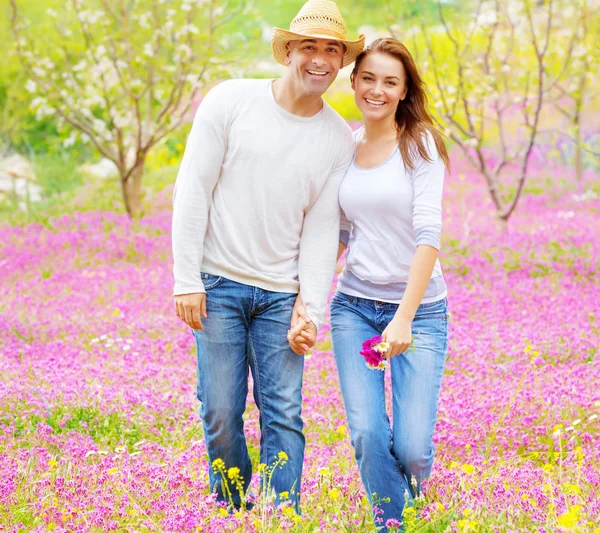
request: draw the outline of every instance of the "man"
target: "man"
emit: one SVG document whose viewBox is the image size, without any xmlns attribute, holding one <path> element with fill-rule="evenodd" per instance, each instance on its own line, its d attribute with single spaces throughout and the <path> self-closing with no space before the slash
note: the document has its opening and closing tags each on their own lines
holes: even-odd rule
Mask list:
<svg viewBox="0 0 600 533">
<path fill-rule="evenodd" d="M 353 142 L 350 128 L 321 98 L 342 67 L 351 63 L 364 47 L 364 36 L 355 41 L 346 40 L 346 27 L 334 1 L 309 0 L 292 22 L 289 31 L 275 28 L 272 43 L 274 58 L 289 68 L 278 80 L 229 80 L 213 88 L 202 101 L 193 123 L 174 192 L 173 241 L 176 313 L 195 332 L 198 364 L 198 391 L 209 463 L 222 459 L 226 468 L 239 467 L 245 493 L 253 473 L 243 430 L 249 369 L 254 378 L 254 397 L 260 413 L 261 441 L 261 462 L 270 465 L 287 456 L 287 465 L 273 470 L 270 490 L 277 496 L 287 492 L 297 512 L 304 451 L 301 414 L 301 390 L 304 359 L 300 355 L 313 345 L 323 318 L 336 260 L 339 227 L 338 186 L 353 156 Z M 299 292 L 306 309 L 306 325 L 301 336 L 288 343 L 287 336 L 293 307 Z M 220 500 L 228 500 L 219 473 L 209 469 L 210 486 Z M 243 504 L 238 492 L 232 489 L 234 506 Z"/>
</svg>

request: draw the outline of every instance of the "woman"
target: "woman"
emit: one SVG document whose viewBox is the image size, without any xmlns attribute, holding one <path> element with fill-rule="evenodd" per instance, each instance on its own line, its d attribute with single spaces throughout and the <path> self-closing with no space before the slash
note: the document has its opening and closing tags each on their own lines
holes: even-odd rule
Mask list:
<svg viewBox="0 0 600 533">
<path fill-rule="evenodd" d="M 440 244 L 443 177 L 449 161 L 442 137 L 435 128 L 428 112 L 424 85 L 409 51 L 397 39 L 376 39 L 358 56 L 351 78 L 356 104 L 364 117 L 364 127 L 355 133 L 356 147 L 354 159 L 341 185 L 339 196 L 343 214 L 339 256 L 348 245 L 349 253 L 331 304 L 331 327 L 334 353 L 356 458 L 364 485 L 378 525 L 394 526 L 402 521 L 404 506 L 420 491 L 421 483 L 430 473 L 434 456 L 433 435 L 436 421 L 438 400 L 447 350 L 448 315 L 445 283 L 437 256 Z M 368 368 L 360 353 L 364 341 L 379 335 L 389 346 L 385 354 L 391 370 L 393 402 L 393 432 L 385 408 L 384 372 Z"/>
</svg>

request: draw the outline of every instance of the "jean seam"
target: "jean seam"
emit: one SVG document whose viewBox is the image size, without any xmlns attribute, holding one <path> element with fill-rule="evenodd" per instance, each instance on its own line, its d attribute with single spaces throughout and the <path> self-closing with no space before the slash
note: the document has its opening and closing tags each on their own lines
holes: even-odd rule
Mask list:
<svg viewBox="0 0 600 533">
<path fill-rule="evenodd" d="M 254 378 L 254 386 L 256 387 L 257 391 L 259 414 L 261 425 L 261 431 L 263 435 L 266 456 L 265 461 L 267 464 L 270 456 L 268 452 L 268 430 L 264 415 L 262 396 L 260 384 L 260 375 L 259 367 L 253 343 L 252 335 L 250 331 L 248 331 L 248 336 L 251 354 L 254 364 L 256 370 Z"/>
<path fill-rule="evenodd" d="M 205 291 L 208 290 L 218 287 L 223 281 L 224 278 L 222 277 L 218 277 L 212 284 L 208 285 L 204 285 Z"/>
</svg>

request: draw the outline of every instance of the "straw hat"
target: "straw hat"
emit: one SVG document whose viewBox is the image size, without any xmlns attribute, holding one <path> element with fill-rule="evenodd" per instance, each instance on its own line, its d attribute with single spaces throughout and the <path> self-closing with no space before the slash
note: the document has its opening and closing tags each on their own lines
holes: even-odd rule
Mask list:
<svg viewBox="0 0 600 533">
<path fill-rule="evenodd" d="M 308 0 L 303 6 L 298 14 L 291 22 L 289 31 L 278 28 L 274 28 L 272 40 L 273 57 L 284 66 L 288 50 L 287 45 L 290 41 L 311 38 L 331 39 L 342 42 L 346 48 L 343 58 L 343 67 L 351 64 L 363 50 L 365 39 L 364 35 L 360 35 L 358 40 L 352 41 L 346 39 L 347 28 L 336 4 L 330 0 Z"/>
</svg>

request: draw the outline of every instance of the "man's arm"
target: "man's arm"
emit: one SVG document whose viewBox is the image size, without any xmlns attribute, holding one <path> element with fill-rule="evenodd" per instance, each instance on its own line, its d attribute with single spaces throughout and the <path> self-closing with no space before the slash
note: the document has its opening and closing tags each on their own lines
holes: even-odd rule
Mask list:
<svg viewBox="0 0 600 533">
<path fill-rule="evenodd" d="M 193 329 L 202 329 L 200 315 L 206 317 L 204 285 L 201 280 L 201 267 L 203 255 L 203 244 L 207 228 L 213 192 L 219 177 L 227 145 L 227 123 L 228 91 L 225 83 L 212 89 L 202 101 L 197 111 L 177 178 L 173 196 L 172 246 L 174 261 L 174 271 L 175 284 L 174 291 L 176 314 Z"/>
<path fill-rule="evenodd" d="M 340 222 L 340 212 L 338 200 L 339 186 L 346 172 L 352 156 L 352 143 L 349 141 L 347 150 L 326 181 L 317 199 L 305 215 L 299 250 L 299 262 L 298 273 L 300 285 L 300 296 L 306 308 L 306 313 L 318 331 L 323 322 L 327 301 L 335 268 L 338 245 Z"/>
</svg>

